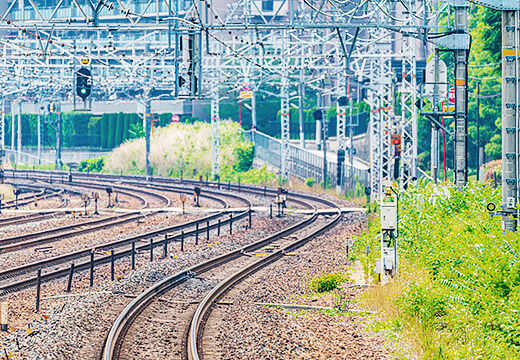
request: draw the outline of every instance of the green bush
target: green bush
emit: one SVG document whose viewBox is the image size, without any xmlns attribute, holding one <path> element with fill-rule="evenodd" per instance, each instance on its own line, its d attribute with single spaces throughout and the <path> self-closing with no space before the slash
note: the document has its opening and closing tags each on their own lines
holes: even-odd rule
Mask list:
<svg viewBox="0 0 520 360">
<path fill-rule="evenodd" d="M 78 168 L 78 171 L 85 172 L 100 172 L 103 170 L 104 162 L 104 157 L 97 157 L 99 158 L 88 159 L 81 161 Z"/>
<path fill-rule="evenodd" d="M 100 125 L 100 136 L 101 146 L 104 150 L 108 148 L 108 138 L 109 118 L 109 114 L 103 114 L 100 120 L 101 124 Z"/>
<path fill-rule="evenodd" d="M 399 237 L 400 279 L 411 279 L 400 285 L 401 290 L 394 302 L 399 312 L 399 322 L 409 327 L 403 334 L 420 331 L 417 337 L 422 339 L 421 348 L 424 358 L 467 359 L 511 359 L 520 357 L 520 234 L 502 230 L 500 216 L 489 216 L 485 206 L 489 202 L 501 203 L 501 190 L 473 183 L 461 190 L 451 186 L 446 188 L 447 196 L 439 186 L 435 192 L 431 185 L 419 182 L 419 186 L 401 194 L 399 204 Z M 375 219 L 369 231 L 354 241 L 356 251 L 366 270 L 374 278 L 378 277 L 373 271 L 375 260 L 379 257 L 380 239 L 379 219 Z M 368 245 L 371 250 L 367 258 L 365 250 Z"/>
<path fill-rule="evenodd" d="M 248 171 L 251 167 L 254 159 L 254 148 L 252 143 L 243 142 L 238 144 L 237 144 L 234 150 L 234 154 L 236 155 L 237 159 L 233 166 L 233 170 L 240 172 Z"/>
<path fill-rule="evenodd" d="M 319 293 L 328 292 L 333 290 L 339 288 L 339 284 L 340 284 L 349 280 L 349 276 L 339 273 L 331 273 L 329 274 L 324 274 L 315 277 L 311 279 L 310 286 L 311 290 Z"/>
<path fill-rule="evenodd" d="M 118 114 L 116 113 L 112 113 L 114 114 L 109 114 L 108 119 L 107 143 L 107 148 L 110 149 L 114 148 L 116 144 L 115 141 Z"/>
<path fill-rule="evenodd" d="M 124 130 L 125 114 L 121 112 L 117 115 L 116 121 L 115 140 L 115 146 L 119 146 L 124 140 Z"/>
<path fill-rule="evenodd" d="M 315 183 L 316 182 L 314 178 L 312 177 L 305 179 L 305 185 L 310 186 L 308 187 L 312 187 Z"/>
</svg>

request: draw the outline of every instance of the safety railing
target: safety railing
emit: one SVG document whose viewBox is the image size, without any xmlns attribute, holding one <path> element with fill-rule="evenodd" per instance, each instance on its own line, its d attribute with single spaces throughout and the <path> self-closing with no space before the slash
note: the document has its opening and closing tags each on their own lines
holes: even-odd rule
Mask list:
<svg viewBox="0 0 520 360">
<path fill-rule="evenodd" d="M 320 183 L 324 181 L 323 174 L 323 155 L 312 152 L 294 145 L 289 144 L 290 156 L 288 167 L 291 175 L 303 180 L 311 178 Z M 255 158 L 256 158 L 280 170 L 281 168 L 281 140 L 279 140 L 257 131 L 248 131 L 244 133 L 245 139 L 254 143 L 255 147 Z M 354 177 L 363 184 L 368 186 L 369 180 L 369 169 L 352 166 L 344 162 L 343 171 L 343 183 L 345 188 L 350 184 L 355 185 Z M 334 161 L 327 161 L 327 181 L 334 186 L 337 182 L 337 163 Z"/>
</svg>

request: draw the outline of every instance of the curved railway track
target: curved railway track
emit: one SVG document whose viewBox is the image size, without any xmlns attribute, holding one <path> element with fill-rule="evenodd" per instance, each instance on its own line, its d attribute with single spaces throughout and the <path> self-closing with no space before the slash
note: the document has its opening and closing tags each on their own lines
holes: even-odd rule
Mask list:
<svg viewBox="0 0 520 360">
<path fill-rule="evenodd" d="M 114 226 L 118 226 L 130 222 L 135 221 L 144 216 L 138 213 L 128 213 L 126 214 L 118 215 L 100 219 L 96 219 L 88 221 L 35 232 L 27 234 L 23 234 L 6 238 L 0 239 L 0 253 L 31 247 L 58 241 L 66 238 L 109 228 Z M 163 201 L 167 208 L 172 202 L 165 196 L 140 189 L 128 189 L 120 192 L 128 195 L 137 197 L 143 204 L 142 208 L 146 208 L 150 205 L 143 196 L 134 194 L 134 192 L 157 197 Z M 86 187 L 90 188 L 99 189 L 100 186 L 87 185 L 81 184 L 82 188 Z M 41 218 L 28 218 L 29 221 L 37 221 Z M 160 211 L 156 211 L 148 214 L 148 216 L 152 216 Z"/>
<path fill-rule="evenodd" d="M 165 239 L 163 234 L 169 234 L 167 242 L 179 242 L 182 236 L 181 230 L 186 237 L 195 235 L 197 226 L 199 232 L 207 231 L 209 223 L 209 230 L 214 229 L 218 226 L 227 224 L 231 221 L 235 221 L 245 218 L 250 212 L 251 202 L 244 198 L 230 194 L 224 195 L 246 205 L 247 209 L 234 216 L 232 220 L 228 218 L 217 223 L 229 207 L 228 203 L 220 198 L 220 194 L 205 191 L 204 197 L 212 200 L 222 205 L 222 210 L 214 214 L 178 225 L 170 226 L 138 235 L 127 237 L 90 248 L 80 250 L 46 259 L 21 266 L 0 271 L 0 288 L 4 294 L 22 289 L 35 283 L 37 278 L 33 276 L 23 276 L 37 269 L 43 269 L 42 276 L 43 281 L 54 279 L 68 274 L 70 261 L 89 257 L 93 251 L 97 254 L 103 251 L 118 249 L 115 255 L 116 259 L 132 255 L 131 243 L 136 243 L 135 250 L 139 252 L 150 251 L 151 243 L 142 243 L 143 240 L 153 239 L 153 247 L 164 246 Z M 98 255 L 94 260 L 95 265 L 111 262 L 111 255 Z M 74 264 L 77 270 L 90 268 L 90 260 L 82 260 Z M 20 279 L 12 280 L 17 277 L 23 277 Z M 181 191 L 188 191 L 182 187 Z M 203 224 L 199 228 L 198 224 Z"/>
<path fill-rule="evenodd" d="M 245 257 L 251 259 L 251 253 L 277 241 L 286 243 L 283 247 L 269 255 L 256 261 L 246 261 L 239 271 L 230 276 L 209 292 L 204 299 L 200 302 L 191 322 L 191 329 L 186 329 L 183 339 L 183 358 L 197 358 L 202 327 L 215 301 L 233 285 L 253 272 L 281 258 L 284 254 L 297 248 L 334 226 L 339 220 L 341 216 L 341 210 L 332 202 L 306 195 L 301 195 L 300 203 L 314 210 L 311 216 L 282 231 L 254 243 L 184 270 L 157 283 L 141 294 L 127 306 L 115 321 L 107 338 L 102 357 L 103 360 L 114 360 L 119 358 L 126 334 L 134 322 L 147 307 L 162 295 L 190 279 L 197 277 L 214 268 L 218 267 L 220 271 L 224 271 L 224 265 L 229 267 L 231 262 L 239 261 Z M 289 236 L 305 229 L 315 223 L 318 217 L 317 207 L 309 205 L 309 201 L 318 202 L 337 209 L 337 214 L 330 220 L 295 241 L 288 240 Z"/>
</svg>

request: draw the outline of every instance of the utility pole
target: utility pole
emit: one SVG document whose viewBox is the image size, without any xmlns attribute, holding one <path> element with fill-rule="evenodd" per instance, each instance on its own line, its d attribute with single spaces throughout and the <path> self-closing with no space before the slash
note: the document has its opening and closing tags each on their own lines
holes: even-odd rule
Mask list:
<svg viewBox="0 0 520 360">
<path fill-rule="evenodd" d="M 38 140 L 37 149 L 37 154 L 38 168 L 40 168 L 41 162 L 41 109 L 42 109 L 40 105 L 38 104 L 37 103 L 38 107 L 37 126 L 37 136 Z"/>
<path fill-rule="evenodd" d="M 4 150 L 5 150 L 5 97 L 2 97 L 2 108 L 1 127 L 1 149 Z"/>
<path fill-rule="evenodd" d="M 520 17 L 520 4 L 513 2 L 507 4 L 493 0 L 481 0 L 481 4 L 489 8 L 502 11 L 502 215 L 502 228 L 506 230 L 517 231 L 519 192 L 519 174 L 520 168 L 519 164 L 520 136 L 519 132 L 520 126 L 519 110 L 520 98 L 519 79 L 520 75 L 519 71 L 520 31 L 519 27 Z"/>
<path fill-rule="evenodd" d="M 434 185 L 437 185 L 438 179 L 438 155 L 439 151 L 438 146 L 438 140 L 439 128 L 435 122 L 430 123 L 432 127 L 431 140 L 431 174 L 432 180 Z M 440 68 L 439 70 L 440 65 L 438 48 L 434 46 L 434 79 L 433 102 L 433 109 L 434 115 L 438 122 L 439 117 L 437 114 L 439 111 L 438 105 L 439 103 L 438 92 L 438 88 L 440 80 Z"/>
<path fill-rule="evenodd" d="M 257 120 L 256 101 L 256 92 L 254 88 L 254 86 L 252 86 L 251 91 L 252 91 L 251 104 L 252 110 L 251 108 L 252 114 L 252 130 L 255 131 L 257 130 Z M 254 143 L 254 136 L 252 136 L 253 141 Z"/>
<path fill-rule="evenodd" d="M 316 148 L 317 150 L 321 150 L 322 127 L 322 120 L 317 120 L 316 123 Z M 318 81 L 319 87 L 320 85 L 320 90 L 317 91 L 317 109 L 321 109 L 322 105 L 322 104 L 321 81 Z"/>
<path fill-rule="evenodd" d="M 401 125 L 400 129 L 402 137 L 401 144 L 401 149 L 400 186 L 401 190 L 406 190 L 409 184 L 414 182 L 417 178 L 417 111 L 416 104 L 417 100 L 416 57 L 416 39 L 412 37 L 407 37 L 402 40 L 403 46 L 402 67 L 403 75 L 401 93 Z M 412 5 L 412 14 L 415 9 L 415 1 Z M 414 20 L 410 19 L 408 25 L 413 25 Z"/>
<path fill-rule="evenodd" d="M 327 156 L 326 144 L 328 132 L 328 123 L 326 117 L 326 113 L 323 109 L 323 121 L 322 119 L 323 127 L 323 143 L 322 147 L 323 151 L 323 188 L 325 189 L 327 185 L 327 159 L 326 154 Z"/>
<path fill-rule="evenodd" d="M 56 106 L 56 160 L 56 169 L 61 171 L 62 167 L 61 152 L 62 124 L 61 109 L 61 104 L 57 103 Z"/>
<path fill-rule="evenodd" d="M 289 96 L 289 80 L 287 66 L 287 61 L 285 57 L 286 44 L 285 43 L 285 30 L 282 30 L 282 48 L 283 68 L 281 78 L 281 159 L 282 157 L 281 166 L 282 173 L 281 175 L 282 181 L 289 180 L 290 151 L 289 148 L 290 134 Z"/>
<path fill-rule="evenodd" d="M 145 169 L 146 181 L 149 181 L 149 177 L 151 174 L 151 170 L 149 158 L 150 152 L 150 147 L 151 125 L 150 117 L 151 115 L 151 103 L 148 97 L 144 101 L 144 112 L 143 117 L 145 133 Z"/>
<path fill-rule="evenodd" d="M 282 76 L 281 95 L 281 135 L 282 145 L 281 143 L 282 161 L 281 165 L 282 173 L 282 181 L 287 180 L 289 175 L 289 151 L 290 129 L 289 104 L 288 85 L 288 81 L 287 74 L 285 71 Z"/>
<path fill-rule="evenodd" d="M 455 177 L 455 185 L 459 188 L 465 187 L 467 181 L 467 171 L 468 167 L 467 156 L 468 152 L 467 133 L 467 99 L 468 95 L 467 80 L 467 74 L 468 56 L 469 50 L 464 48 L 454 49 L 455 59 L 455 90 L 456 94 L 455 115 L 455 169 L 454 173 Z M 468 17 L 469 2 L 460 3 L 454 1 L 454 9 L 455 31 L 458 33 L 467 33 L 468 29 L 467 21 Z M 514 26 L 518 27 L 518 21 Z"/>
<path fill-rule="evenodd" d="M 4 174 L 5 152 L 5 97 L 2 97 L 2 109 L 1 126 L 0 137 L 1 135 L 0 144 L 0 184 L 4 184 Z"/>
<path fill-rule="evenodd" d="M 219 174 L 219 144 L 220 146 L 219 137 L 219 124 L 220 120 L 219 113 L 219 99 L 218 78 L 213 84 L 211 103 L 211 143 L 212 165 L 212 178 L 215 179 Z"/>
<path fill-rule="evenodd" d="M 20 102 L 18 102 L 17 110 L 18 116 L 18 122 L 17 143 L 17 155 L 16 159 L 17 163 L 21 163 L 21 159 L 22 133 L 22 113 L 21 109 L 22 105 L 20 100 Z"/>
<path fill-rule="evenodd" d="M 12 103 L 11 120 L 11 151 L 14 152 L 15 148 L 15 144 L 14 146 L 15 140 L 15 126 L 16 114 L 14 110 L 14 105 L 15 107 L 16 103 Z"/>
<path fill-rule="evenodd" d="M 305 94 L 305 86 L 303 76 L 303 69 L 300 69 L 300 77 L 298 89 L 299 109 L 299 120 L 300 142 L 300 147 L 304 149 L 305 147 L 304 121 L 304 107 L 303 102 Z"/>
<path fill-rule="evenodd" d="M 344 87 L 345 72 L 340 72 L 338 79 L 338 96 L 336 104 L 336 113 L 337 125 L 336 129 L 337 147 L 337 175 L 336 190 L 338 194 L 342 191 L 344 185 L 343 181 L 345 177 L 344 171 L 345 167 L 345 152 L 347 147 L 345 130 L 346 126 L 346 113 L 345 109 L 348 99 L 348 90 Z"/>
<path fill-rule="evenodd" d="M 518 212 L 517 207 L 519 196 L 518 192 L 519 166 L 518 162 L 519 142 L 519 111 L 520 97 L 518 85 L 519 71 L 518 51 L 520 50 L 519 42 L 520 34 L 518 26 L 519 22 L 519 10 L 512 11 L 502 11 L 502 50 L 503 54 L 502 61 L 502 203 L 503 216 L 502 219 L 502 227 L 507 230 L 513 231 L 517 231 Z"/>
<path fill-rule="evenodd" d="M 354 157 L 353 150 L 353 125 L 354 127 L 353 118 L 353 98 L 350 91 L 350 78 L 348 78 L 347 91 L 347 97 L 349 101 L 349 121 L 348 125 L 349 135 L 349 145 L 348 149 L 349 167 L 348 179 L 349 185 L 348 185 L 350 190 L 354 190 L 353 173 L 353 155 Z"/>
</svg>

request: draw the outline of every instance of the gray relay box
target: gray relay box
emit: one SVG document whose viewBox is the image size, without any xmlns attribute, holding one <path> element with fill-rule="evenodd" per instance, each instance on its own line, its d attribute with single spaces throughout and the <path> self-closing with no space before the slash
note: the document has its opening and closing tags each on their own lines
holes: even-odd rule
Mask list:
<svg viewBox="0 0 520 360">
<path fill-rule="evenodd" d="M 380 215 L 381 221 L 381 230 L 395 230 L 397 227 L 397 202 L 394 194 L 390 195 L 383 195 L 381 202 Z"/>
</svg>

